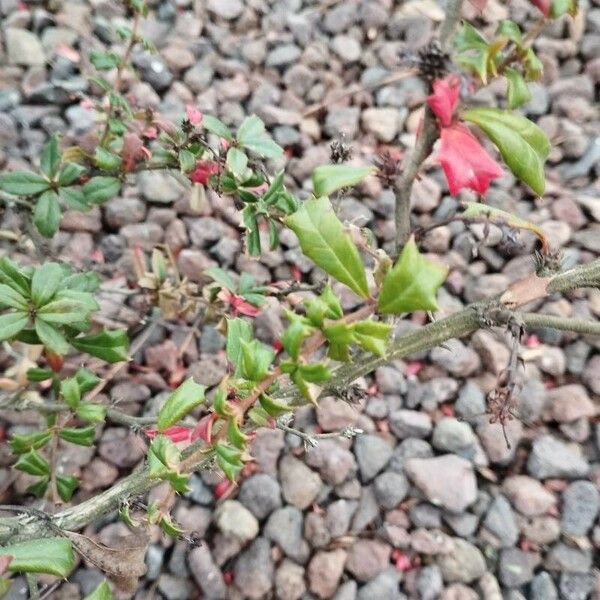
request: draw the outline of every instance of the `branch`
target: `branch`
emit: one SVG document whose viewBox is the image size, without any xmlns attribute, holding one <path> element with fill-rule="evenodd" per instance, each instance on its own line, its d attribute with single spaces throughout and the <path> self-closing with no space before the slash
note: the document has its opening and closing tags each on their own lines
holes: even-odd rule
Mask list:
<svg viewBox="0 0 600 600">
<path fill-rule="evenodd" d="M 336 390 L 344 389 L 355 380 L 394 360 L 433 348 L 450 339 L 467 335 L 482 327 L 481 314 L 494 309 L 499 315 L 508 317 L 513 313 L 505 310 L 498 297 L 469 305 L 461 311 L 420 328 L 393 341 L 387 355 L 382 358 L 362 353 L 351 363 L 340 366 L 327 386 L 326 393 L 335 394 Z M 116 483 L 113 487 L 90 499 L 51 516 L 52 524 L 68 531 L 78 530 L 118 509 L 121 503 L 128 498 L 144 494 L 161 481 L 149 478 L 144 467 Z M 582 287 L 600 287 L 600 259 L 593 261 L 552 277 L 548 284 L 548 294 L 573 290 Z M 31 517 L 0 518 L 0 543 L 38 538 L 56 534 L 43 519 Z M 520 316 L 527 327 L 552 327 L 563 330 L 570 330 L 580 333 L 599 333 L 600 326 L 596 323 L 574 319 L 567 319 L 546 315 L 525 313 Z M 212 452 L 206 452 L 190 466 L 190 471 L 206 468 L 212 460 Z M 195 444 L 183 451 L 184 458 L 193 457 L 200 447 Z M 290 390 L 282 390 L 277 399 L 294 397 Z"/>
<path fill-rule="evenodd" d="M 438 130 L 436 118 L 430 109 L 426 106 L 422 130 L 413 150 L 406 158 L 402 167 L 402 173 L 397 179 L 394 186 L 396 197 L 395 205 L 396 249 L 398 254 L 409 238 L 411 232 L 410 213 L 410 199 L 414 181 L 423 162 L 431 153 L 434 144 L 438 137 Z M 460 17 L 463 0 L 449 0 L 446 9 L 446 17 L 441 27 L 440 38 L 443 50 L 447 49 L 452 35 Z"/>
</svg>

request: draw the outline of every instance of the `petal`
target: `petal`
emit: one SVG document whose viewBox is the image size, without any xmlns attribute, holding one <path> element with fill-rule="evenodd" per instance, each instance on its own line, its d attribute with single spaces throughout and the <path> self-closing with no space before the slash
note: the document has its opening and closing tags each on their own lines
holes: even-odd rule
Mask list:
<svg viewBox="0 0 600 600">
<path fill-rule="evenodd" d="M 451 124 L 454 111 L 458 102 L 460 91 L 460 82 L 455 76 L 451 75 L 443 79 L 438 79 L 433 82 L 433 94 L 427 98 L 427 103 L 439 120 L 442 126 L 446 127 Z"/>
<path fill-rule="evenodd" d="M 186 115 L 189 121 L 194 125 L 199 125 L 202 121 L 203 117 L 203 113 L 193 106 L 188 104 L 186 107 Z"/>
</svg>

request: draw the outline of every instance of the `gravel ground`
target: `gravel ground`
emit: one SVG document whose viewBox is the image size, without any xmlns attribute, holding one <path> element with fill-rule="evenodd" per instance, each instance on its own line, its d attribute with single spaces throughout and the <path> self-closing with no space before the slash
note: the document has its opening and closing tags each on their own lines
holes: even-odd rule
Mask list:
<svg viewBox="0 0 600 600">
<path fill-rule="evenodd" d="M 507 426 L 508 449 L 499 426 L 482 417 L 486 398 L 509 358 L 509 340 L 501 330 L 481 330 L 472 337 L 379 369 L 365 384 L 369 396 L 354 408 L 332 398 L 298 412 L 295 425 L 309 431 L 331 431 L 352 424 L 366 432 L 355 440 L 325 440 L 306 453 L 299 439 L 277 430 L 260 431 L 252 448 L 257 463 L 246 470 L 238 491 L 225 502 L 215 503 L 215 473 L 192 477 L 192 489 L 173 509 L 174 518 L 205 541 L 195 548 L 154 534 L 147 556 L 148 572 L 135 598 L 400 600 L 406 598 L 456 600 L 539 600 L 600 598 L 600 523 L 600 403 L 600 339 L 547 330 L 529 331 L 522 350 L 525 372 L 518 419 Z M 191 103 L 235 126 L 249 113 L 258 113 L 288 155 L 288 186 L 306 189 L 312 167 L 329 161 L 331 139 L 344 135 L 358 161 L 371 161 L 383 144 L 403 149 L 412 145 L 427 87 L 415 76 L 337 101 L 311 116 L 302 116 L 308 107 L 358 82 L 368 86 L 397 71 L 400 52 L 426 45 L 445 12 L 435 1 L 349 0 L 329 3 L 297 0 L 155 0 L 142 32 L 158 46 L 158 55 L 134 54 L 141 79 L 129 81 L 129 93 L 138 103 L 177 119 Z M 542 84 L 532 84 L 533 99 L 525 110 L 553 140 L 545 199 L 535 199 L 508 174 L 491 187 L 488 203 L 538 222 L 563 249 L 565 266 L 600 255 L 600 122 L 598 118 L 600 71 L 600 0 L 582 0 L 579 16 L 554 23 L 535 44 L 546 70 Z M 93 125 L 93 115 L 78 103 L 87 91 L 87 50 L 114 45 L 109 25 L 123 22 L 123 13 L 113 1 L 0 1 L 0 167 L 21 168 L 36 158 L 49 134 L 57 130 L 76 141 Z M 81 267 L 94 266 L 116 286 L 132 276 L 131 247 L 168 243 L 178 254 L 179 269 L 193 281 L 203 282 L 202 270 L 212 265 L 252 273 L 260 283 L 289 278 L 298 268 L 308 282 L 322 277 L 301 257 L 294 236 L 283 235 L 281 248 L 253 262 L 242 255 L 237 216 L 230 200 L 210 195 L 200 217 L 191 211 L 186 194 L 167 174 L 147 173 L 119 197 L 87 214 L 67 213 L 49 251 Z M 486 238 L 482 227 L 453 223 L 429 233 L 422 246 L 452 269 L 440 295 L 442 314 L 499 291 L 532 270 L 533 238 L 508 243 L 494 226 Z M 222 336 L 210 325 L 178 361 L 177 352 L 187 331 L 159 326 L 127 372 L 116 379 L 107 394 L 133 414 L 153 414 L 171 382 L 186 370 L 207 386 L 215 385 L 226 371 Z M 141 437 L 121 427 L 105 426 L 96 449 L 65 448 L 63 468 L 82 476 L 78 502 L 104 489 L 142 460 L 145 448 Z M 383 247 L 391 247 L 393 196 L 373 178 L 338 203 L 341 216 L 372 228 Z M 433 163 L 414 188 L 415 221 L 422 225 L 447 216 L 456 205 Z M 600 291 L 549 298 L 533 307 L 543 313 L 592 319 L 600 316 Z M 89 593 L 103 576 L 90 565 L 83 565 L 50 597 L 73 600 Z M 137 324 L 142 305 L 102 296 L 103 315 L 108 323 Z M 535 13 L 527 0 L 489 1 L 489 14 L 530 23 Z M 256 320 L 257 334 L 267 342 L 276 338 L 283 327 L 277 311 L 267 308 Z M 111 519 L 97 525 L 100 541 L 117 544 L 126 526 Z M 488 105 L 501 100 L 501 81 L 476 94 L 476 101 Z M 5 415 L 11 431 L 33 427 L 34 414 Z M 1 500 L 16 502 L 28 483 L 21 476 Z M 0 482 L 8 476 L 9 456 L 1 450 Z M 7 598 L 24 598 L 17 583 Z M 19 225 L 5 214 L 3 228 Z"/>
</svg>

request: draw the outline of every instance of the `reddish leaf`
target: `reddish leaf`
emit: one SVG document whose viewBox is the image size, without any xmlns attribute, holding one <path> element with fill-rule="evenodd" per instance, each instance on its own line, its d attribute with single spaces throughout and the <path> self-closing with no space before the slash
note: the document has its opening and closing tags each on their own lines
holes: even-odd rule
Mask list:
<svg viewBox="0 0 600 600">
<path fill-rule="evenodd" d="M 490 181 L 503 175 L 503 171 L 499 164 L 490 156 L 479 142 L 470 132 L 465 125 L 456 122 L 453 126 L 441 128 L 441 146 L 438 155 L 438 159 L 444 170 L 451 195 L 456 195 L 462 188 L 469 188 L 481 194 L 485 193 L 489 187 Z"/>
<path fill-rule="evenodd" d="M 199 439 L 203 440 L 209 445 L 212 441 L 212 426 L 217 417 L 216 413 L 209 413 L 209 414 L 201 418 L 195 427 L 191 434 L 191 441 L 193 442 Z"/>
<path fill-rule="evenodd" d="M 207 185 L 211 176 L 219 172 L 219 165 L 213 161 L 197 161 L 194 171 L 189 174 L 189 178 L 192 182 Z"/>
<path fill-rule="evenodd" d="M 137 134 L 133 133 L 128 133 L 124 135 L 121 156 L 122 154 L 123 169 L 127 172 L 132 171 L 135 167 L 137 161 L 144 157 L 143 146 L 143 142 Z"/>
<path fill-rule="evenodd" d="M 175 443 L 189 440 L 192 433 L 189 428 L 182 426 L 173 426 L 166 429 L 162 432 L 159 432 L 156 428 L 152 427 L 146 428 L 144 431 L 145 435 L 150 439 L 154 439 L 158 434 L 164 435 L 170 439 Z"/>
<path fill-rule="evenodd" d="M 215 485 L 213 489 L 213 494 L 216 499 L 219 499 L 229 493 L 231 489 L 235 486 L 235 483 L 230 481 L 226 478 L 223 478 L 220 482 Z"/>
<path fill-rule="evenodd" d="M 193 106 L 188 104 L 186 107 L 186 115 L 188 119 L 192 125 L 200 125 L 202 121 L 203 117 L 203 113 Z"/>
<path fill-rule="evenodd" d="M 546 17 L 550 15 L 551 1 L 549 0 L 531 0 L 532 4 L 538 8 Z"/>
<path fill-rule="evenodd" d="M 45 354 L 46 354 L 46 358 L 48 365 L 55 373 L 59 373 L 61 371 L 64 361 L 64 357 L 61 356 L 55 353 L 50 350 L 46 349 Z"/>
<path fill-rule="evenodd" d="M 441 125 L 444 127 L 451 125 L 454 111 L 457 105 L 460 93 L 460 81 L 455 75 L 450 75 L 445 78 L 433 81 L 433 94 L 427 97 L 427 103 L 439 120 Z"/>
</svg>

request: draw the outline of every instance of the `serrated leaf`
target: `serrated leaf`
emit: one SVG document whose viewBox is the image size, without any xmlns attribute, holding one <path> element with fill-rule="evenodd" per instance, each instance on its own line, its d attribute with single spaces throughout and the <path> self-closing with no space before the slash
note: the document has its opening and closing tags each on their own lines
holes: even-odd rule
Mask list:
<svg viewBox="0 0 600 600">
<path fill-rule="evenodd" d="M 212 267 L 204 272 L 216 282 L 222 286 L 230 291 L 235 292 L 237 288 L 233 279 L 227 272 L 222 269 L 218 267 Z"/>
<path fill-rule="evenodd" d="M 269 138 L 265 137 L 266 138 L 259 138 L 251 140 L 247 140 L 243 145 L 244 148 L 264 158 L 278 158 L 283 156 L 284 150 L 276 142 Z"/>
<path fill-rule="evenodd" d="M 101 378 L 91 371 L 87 369 L 82 367 L 77 370 L 75 377 L 83 394 L 89 391 L 102 381 Z"/>
<path fill-rule="evenodd" d="M 8 340 L 12 338 L 25 328 L 29 320 L 28 314 L 21 312 L 12 312 L 4 315 L 0 315 L 0 341 Z"/>
<path fill-rule="evenodd" d="M 40 431 L 27 434 L 18 434 L 11 437 L 9 444 L 13 453 L 18 454 L 22 454 L 31 450 L 32 449 L 38 449 L 46 445 L 53 435 L 48 431 Z"/>
<path fill-rule="evenodd" d="M 83 600 L 114 600 L 114 596 L 107 582 L 103 581 L 92 593 L 87 595 Z"/>
<path fill-rule="evenodd" d="M 235 175 L 237 179 L 242 179 L 246 173 L 248 165 L 248 158 L 242 151 L 232 146 L 228 151 L 226 160 L 227 168 Z"/>
<path fill-rule="evenodd" d="M 275 356 L 275 350 L 254 339 L 248 342 L 241 340 L 242 358 L 242 376 L 246 379 L 257 382 L 265 378 L 269 371 L 270 366 Z"/>
<path fill-rule="evenodd" d="M 49 189 L 50 185 L 48 181 L 43 177 L 31 171 L 14 171 L 0 175 L 0 190 L 10 194 L 23 196 L 32 195 L 36 195 L 44 191 Z"/>
<path fill-rule="evenodd" d="M 550 16 L 554 19 L 561 17 L 565 14 L 569 13 L 573 15 L 577 13 L 577 0 L 552 0 L 550 7 Z"/>
<path fill-rule="evenodd" d="M 113 171 L 119 168 L 122 161 L 121 157 L 97 145 L 94 156 L 94 161 L 97 167 L 104 170 Z"/>
<path fill-rule="evenodd" d="M 107 411 L 107 407 L 99 404 L 82 402 L 77 407 L 75 412 L 80 419 L 92 423 L 100 423 L 105 421 Z"/>
<path fill-rule="evenodd" d="M 355 340 L 363 349 L 373 353 L 381 357 L 385 357 L 389 337 L 392 326 L 388 324 L 371 320 L 364 320 L 353 324 L 353 336 Z"/>
<path fill-rule="evenodd" d="M 128 358 L 129 341 L 126 332 L 122 330 L 105 330 L 99 333 L 70 339 L 72 345 L 79 350 L 87 353 L 111 363 L 127 360 Z"/>
<path fill-rule="evenodd" d="M 19 266 L 7 257 L 2 257 L 0 260 L 0 281 L 1 281 L 15 290 L 25 297 L 29 297 L 30 291 L 30 281 L 31 277 L 26 274 Z"/>
<path fill-rule="evenodd" d="M 333 192 L 345 188 L 354 186 L 361 182 L 368 176 L 373 174 L 378 170 L 374 167 L 359 167 L 342 164 L 333 164 L 320 166 L 314 169 L 312 176 L 313 188 L 313 192 L 316 197 L 328 196 Z"/>
<path fill-rule="evenodd" d="M 59 429 L 59 437 L 68 442 L 78 445 L 89 447 L 93 445 L 96 430 L 95 426 L 90 426 L 86 427 L 80 428 L 72 427 Z"/>
<path fill-rule="evenodd" d="M 433 263 L 420 254 L 415 241 L 412 237 L 405 245 L 395 265 L 388 272 L 384 279 L 378 301 L 379 311 L 384 314 L 401 314 L 419 310 L 437 311 L 437 304 L 436 297 L 438 289 L 446 278 L 447 269 Z"/>
<path fill-rule="evenodd" d="M 526 118 L 521 115 L 495 108 L 478 108 L 465 111 L 462 118 L 479 126 L 498 148 L 504 160 L 515 176 L 524 182 L 536 193 L 541 196 L 544 192 L 545 185 L 544 174 L 544 163 L 550 151 L 550 143 L 543 130 Z"/>
<path fill-rule="evenodd" d="M 91 309 L 81 302 L 73 299 L 61 298 L 52 301 L 42 307 L 37 313 L 37 317 L 48 323 L 68 325 L 75 322 L 79 321 L 88 317 L 90 313 L 99 308 Z"/>
<path fill-rule="evenodd" d="M 60 382 L 61 393 L 66 404 L 72 409 L 76 409 L 81 399 L 81 392 L 78 381 L 75 377 L 69 377 Z"/>
<path fill-rule="evenodd" d="M 256 115 L 248 115 L 243 121 L 238 128 L 237 135 L 237 140 L 241 145 L 247 140 L 259 137 L 265 134 L 265 126 L 263 121 Z"/>
<path fill-rule="evenodd" d="M 73 186 L 69 187 L 64 187 L 59 189 L 59 197 L 68 208 L 85 212 L 91 210 L 91 205 L 89 205 L 81 187 Z"/>
<path fill-rule="evenodd" d="M 346 323 L 337 323 L 323 328 L 323 332 L 328 342 L 328 357 L 338 361 L 347 362 L 350 358 L 349 349 L 354 340 L 352 330 L 352 326 Z"/>
<path fill-rule="evenodd" d="M 100 204 L 118 195 L 121 187 L 121 183 L 119 179 L 115 177 L 103 176 L 92 177 L 83 187 L 82 190 L 86 199 L 86 202 L 94 204 Z"/>
<path fill-rule="evenodd" d="M 227 430 L 227 438 L 231 444 L 235 447 L 239 449 L 245 449 L 248 440 L 248 436 L 241 431 L 237 422 L 234 418 L 230 418 L 228 423 Z"/>
<path fill-rule="evenodd" d="M 197 406 L 203 403 L 205 399 L 205 386 L 196 383 L 192 378 L 189 378 L 176 389 L 165 401 L 159 410 L 157 424 L 159 431 L 163 431 L 178 422 L 192 410 Z"/>
<path fill-rule="evenodd" d="M 178 154 L 178 159 L 181 171 L 184 173 L 187 173 L 193 170 L 196 164 L 196 157 L 193 153 L 186 149 L 181 149 Z"/>
<path fill-rule="evenodd" d="M 458 31 L 454 39 L 454 44 L 458 52 L 475 48 L 482 49 L 486 49 L 488 45 L 487 40 L 469 23 L 465 21 L 462 26 Z"/>
<path fill-rule="evenodd" d="M 69 162 L 63 166 L 59 175 L 58 183 L 62 186 L 68 186 L 72 184 L 76 181 L 86 172 L 86 168 L 82 165 L 73 162 Z"/>
<path fill-rule="evenodd" d="M 0 554 L 8 554 L 14 558 L 7 569 L 12 572 L 47 573 L 65 579 L 74 567 L 75 561 L 71 541 L 62 537 L 52 538 L 36 539 L 0 547 Z"/>
<path fill-rule="evenodd" d="M 90 61 L 95 68 L 102 71 L 116 68 L 121 64 L 121 59 L 118 54 L 108 51 L 92 50 L 89 54 Z"/>
<path fill-rule="evenodd" d="M 511 20 L 505 19 L 500 22 L 498 26 L 496 31 L 496 35 L 500 35 L 505 37 L 512 41 L 520 48 L 523 43 L 522 33 L 520 28 L 518 24 Z"/>
<path fill-rule="evenodd" d="M 256 115 L 251 115 L 245 118 L 238 129 L 237 136 L 237 140 L 240 146 L 249 150 L 263 157 L 270 158 L 277 158 L 283 155 L 283 149 L 266 135 L 264 122 Z"/>
<path fill-rule="evenodd" d="M 252 325 L 247 319 L 237 318 L 232 319 L 227 318 L 227 329 L 226 352 L 228 360 L 235 366 L 234 377 L 240 377 L 242 372 L 242 342 L 247 342 L 251 341 L 253 336 Z"/>
<path fill-rule="evenodd" d="M 57 475 L 56 482 L 57 491 L 61 499 L 65 502 L 69 502 L 72 496 L 75 491 L 79 486 L 79 481 L 76 477 L 69 475 Z"/>
<path fill-rule="evenodd" d="M 529 48 L 526 53 L 522 61 L 523 66 L 525 70 L 525 75 L 527 80 L 538 80 L 542 76 L 544 67 L 541 61 L 534 52 L 532 48 Z"/>
<path fill-rule="evenodd" d="M 45 476 L 50 474 L 50 465 L 36 450 L 32 449 L 25 454 L 22 454 L 14 465 L 15 469 L 22 471 L 35 476 Z"/>
<path fill-rule="evenodd" d="M 514 109 L 530 101 L 532 96 L 532 95 L 526 82 L 520 72 L 515 69 L 509 67 L 505 69 L 504 74 L 506 76 L 508 84 L 508 92 L 507 96 L 509 108 Z"/>
<path fill-rule="evenodd" d="M 290 406 L 282 402 L 280 402 L 265 394 L 260 394 L 259 401 L 260 405 L 265 412 L 272 417 L 276 417 L 287 412 L 290 412 L 291 408 Z"/>
<path fill-rule="evenodd" d="M 59 227 L 61 216 L 61 211 L 57 193 L 51 189 L 41 194 L 36 201 L 33 212 L 33 223 L 40 233 L 45 237 L 49 238 L 55 235 Z"/>
<path fill-rule="evenodd" d="M 234 139 L 233 135 L 228 127 L 218 119 L 211 115 L 203 115 L 202 126 L 210 132 L 228 141 L 233 141 Z"/>
<path fill-rule="evenodd" d="M 50 138 L 43 148 L 40 157 L 40 169 L 49 179 L 53 179 L 57 173 L 61 161 L 61 157 L 58 140 L 58 136 L 55 132 Z"/>
<path fill-rule="evenodd" d="M 285 224 L 297 234 L 303 253 L 330 275 L 347 286 L 363 299 L 369 297 L 369 293 L 365 270 L 361 257 L 358 250 L 336 215 L 327 196 L 308 200 L 301 205 L 297 212 L 285 218 Z"/>
</svg>

